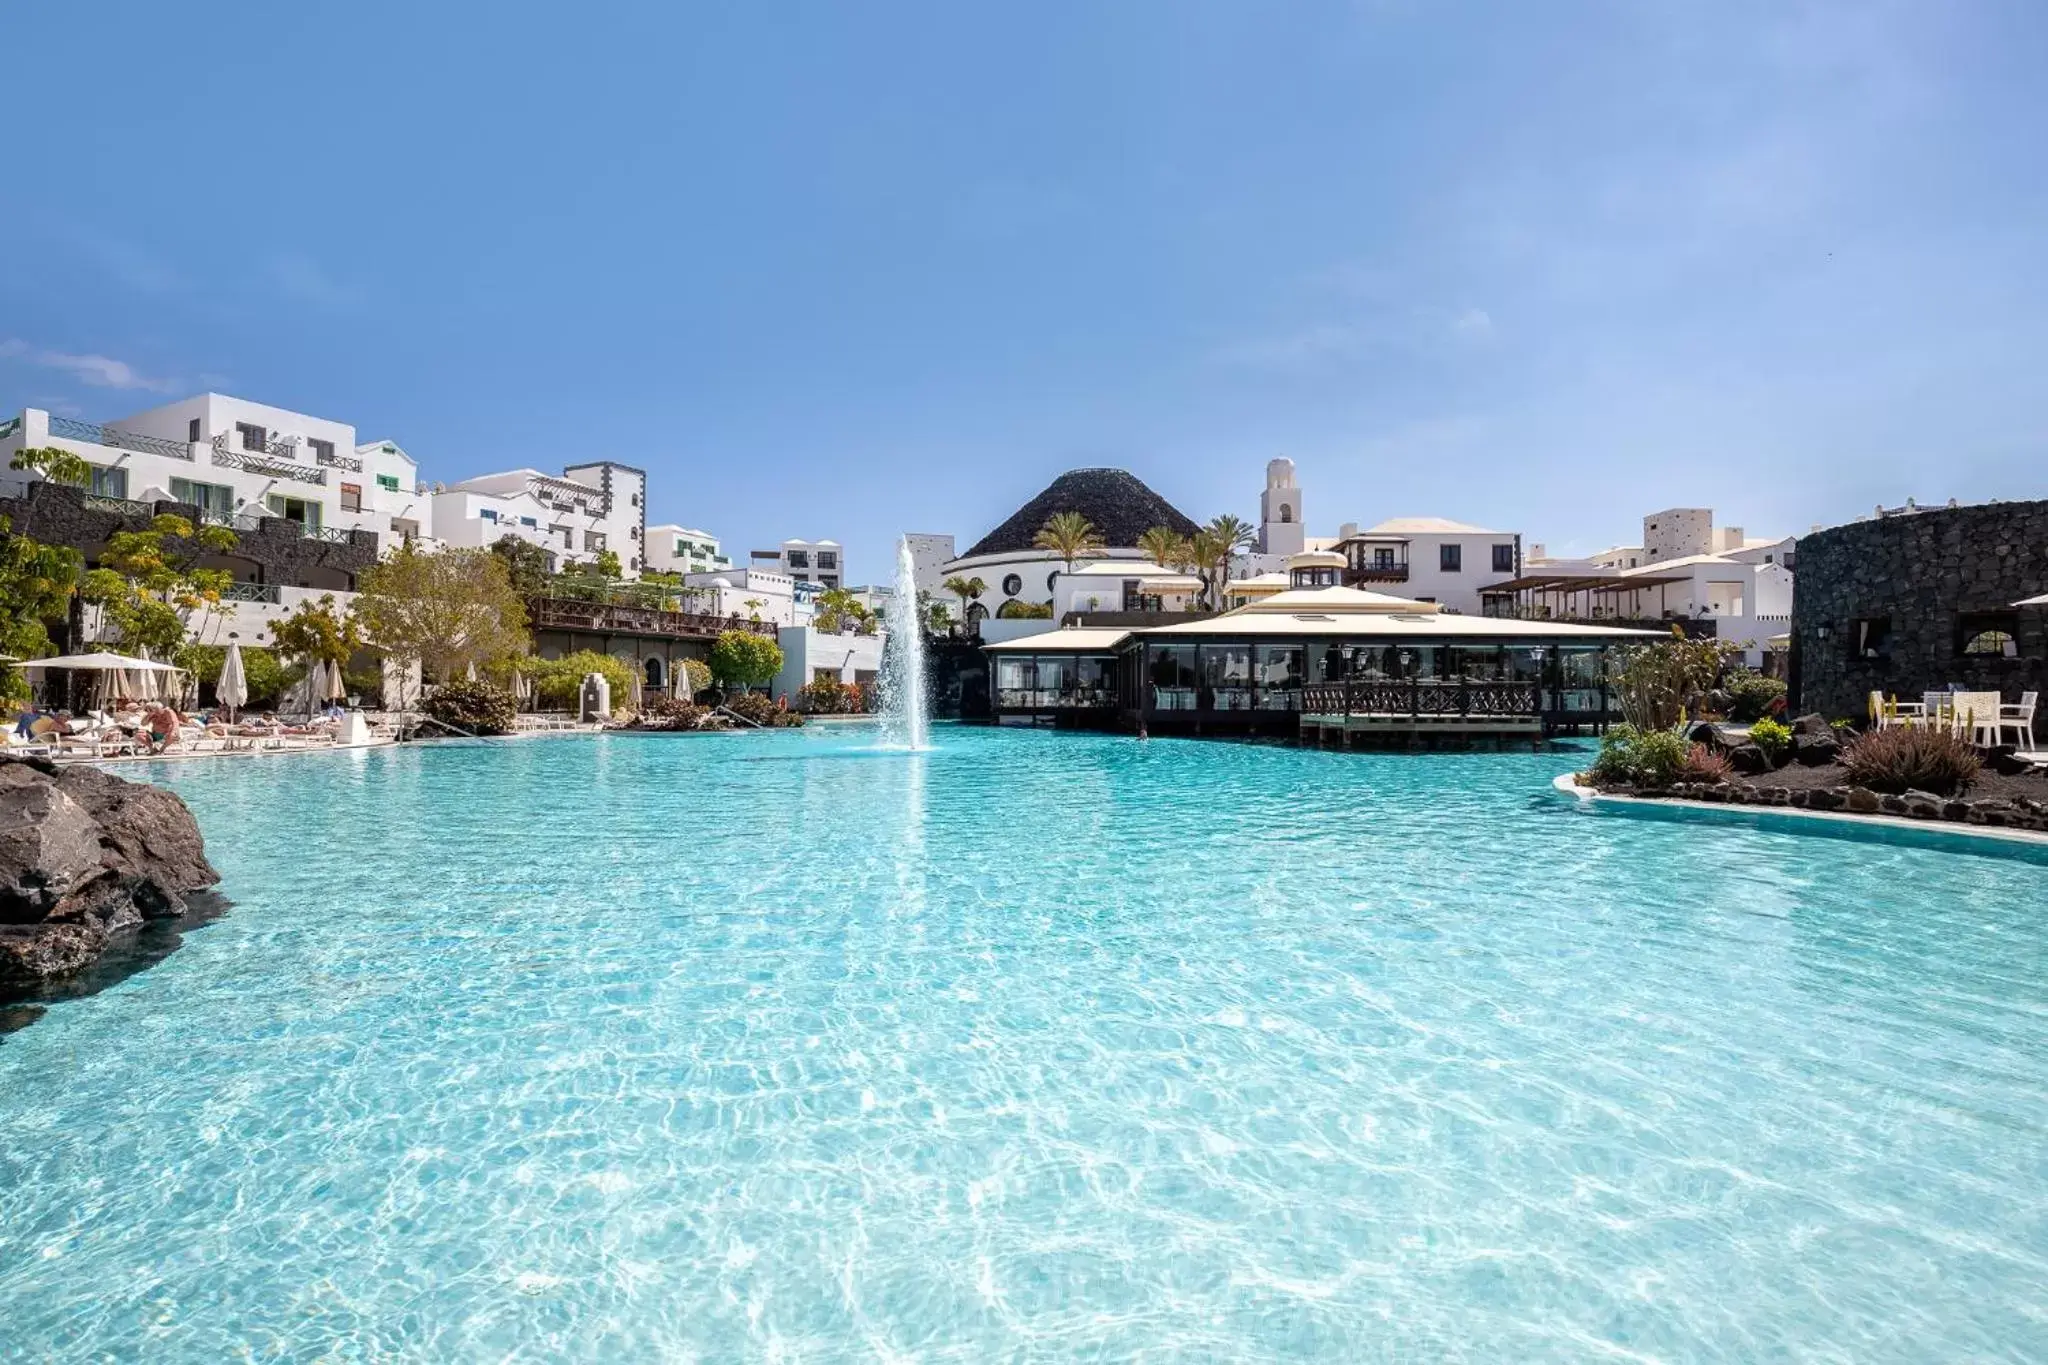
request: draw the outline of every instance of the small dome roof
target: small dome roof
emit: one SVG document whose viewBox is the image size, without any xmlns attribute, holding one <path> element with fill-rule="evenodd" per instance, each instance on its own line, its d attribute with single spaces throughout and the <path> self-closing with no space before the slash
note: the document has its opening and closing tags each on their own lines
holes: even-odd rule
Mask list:
<svg viewBox="0 0 2048 1365">
<path fill-rule="evenodd" d="M 1290 571 L 1305 568 L 1328 567 L 1343 568 L 1347 562 L 1346 557 L 1341 553 L 1325 550 L 1308 550 L 1289 556 L 1285 563 Z"/>
</svg>

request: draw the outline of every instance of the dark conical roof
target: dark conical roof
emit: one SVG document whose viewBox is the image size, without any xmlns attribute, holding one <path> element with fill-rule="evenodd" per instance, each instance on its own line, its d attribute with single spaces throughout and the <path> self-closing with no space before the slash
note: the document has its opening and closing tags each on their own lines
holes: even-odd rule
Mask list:
<svg viewBox="0 0 2048 1365">
<path fill-rule="evenodd" d="M 1067 471 L 968 550 L 964 557 L 1032 550 L 1035 536 L 1055 513 L 1079 512 L 1091 522 L 1108 547 L 1125 548 L 1135 547 L 1140 536 L 1151 527 L 1164 526 L 1184 536 L 1196 532 L 1198 525 L 1130 472 L 1120 469 L 1098 468 Z"/>
</svg>

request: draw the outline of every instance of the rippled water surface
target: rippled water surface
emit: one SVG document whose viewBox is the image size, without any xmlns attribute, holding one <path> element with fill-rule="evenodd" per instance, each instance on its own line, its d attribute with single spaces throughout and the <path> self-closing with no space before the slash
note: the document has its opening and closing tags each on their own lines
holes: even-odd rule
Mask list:
<svg viewBox="0 0 2048 1365">
<path fill-rule="evenodd" d="M 1545 790 L 1575 755 L 1367 756 L 1261 747 L 940 728 L 931 755 L 874 754 L 860 731 L 528 741 L 163 767 L 198 812 L 234 907 L 157 965 L 0 1040 L 0 1359 L 837 1360 L 2026 1360 L 2048 1352 L 2048 868 L 2026 862 L 1747 829 L 1584 815 Z"/>
</svg>

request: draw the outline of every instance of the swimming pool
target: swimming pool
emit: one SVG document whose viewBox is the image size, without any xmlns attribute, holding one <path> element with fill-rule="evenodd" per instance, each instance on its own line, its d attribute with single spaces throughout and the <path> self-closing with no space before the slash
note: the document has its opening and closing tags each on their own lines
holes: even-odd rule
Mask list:
<svg viewBox="0 0 2048 1365">
<path fill-rule="evenodd" d="M 1594 817 L 1551 795 L 1547 783 L 1583 754 L 1383 755 L 952 727 L 927 756 L 874 753 L 859 729 L 519 741 L 159 767 L 197 811 L 234 908 L 158 964 L 0 1041 L 0 1358 L 808 1359 L 2021 1359 L 2048 1349 L 2048 868 L 2019 861 L 1743 828 Z"/>
</svg>

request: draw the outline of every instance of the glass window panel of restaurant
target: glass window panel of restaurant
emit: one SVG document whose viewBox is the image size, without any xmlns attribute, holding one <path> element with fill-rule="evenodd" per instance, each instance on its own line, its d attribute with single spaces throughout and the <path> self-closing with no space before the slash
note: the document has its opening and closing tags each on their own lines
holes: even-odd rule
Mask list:
<svg viewBox="0 0 2048 1365">
<path fill-rule="evenodd" d="M 1305 649 L 1299 644 L 1259 645 L 1256 650 L 1255 680 L 1258 690 L 1258 707 L 1267 710 L 1298 710 L 1301 689 L 1304 684 Z"/>
<path fill-rule="evenodd" d="M 1211 692 L 1211 708 L 1218 710 L 1243 710 L 1251 707 L 1252 649 L 1248 644 L 1222 644 L 1200 646 L 1203 685 Z"/>
<path fill-rule="evenodd" d="M 1502 677 L 1503 663 L 1501 647 L 1493 646 L 1446 647 L 1448 658 L 1442 676 L 1449 678 L 1464 678 L 1476 681 L 1495 681 Z"/>
<path fill-rule="evenodd" d="M 1076 659 L 1076 691 L 1078 700 L 1088 705 L 1105 705 L 1109 703 L 1115 676 L 1114 659 L 1084 656 Z"/>
<path fill-rule="evenodd" d="M 1147 674 L 1152 690 L 1152 707 L 1158 710 L 1193 710 L 1195 705 L 1196 671 L 1196 651 L 1193 645 L 1149 645 L 1148 649 Z"/>
<path fill-rule="evenodd" d="M 1027 686 L 1027 659 L 1013 656 L 1000 656 L 997 662 L 998 705 L 1011 706 L 1025 704 L 1021 695 Z"/>
<path fill-rule="evenodd" d="M 1037 687 L 1047 702 L 1064 698 L 1072 692 L 1076 678 L 1076 660 L 1070 655 L 1049 655 L 1037 657 Z"/>
<path fill-rule="evenodd" d="M 1604 668 L 1604 656 L 1599 648 L 1562 648 L 1560 654 L 1559 666 L 1561 686 L 1560 698 L 1563 709 L 1569 711 L 1598 712 L 1602 706 L 1601 696 Z"/>
</svg>

